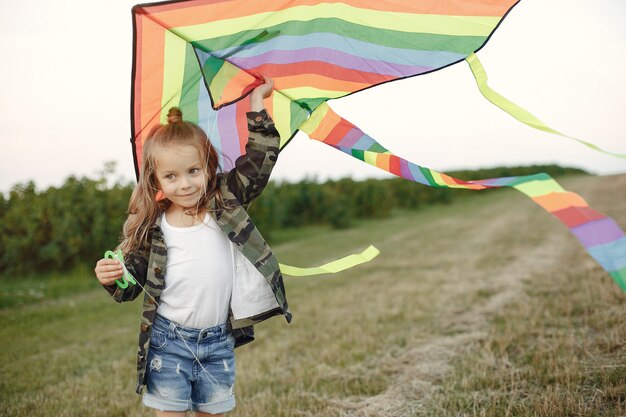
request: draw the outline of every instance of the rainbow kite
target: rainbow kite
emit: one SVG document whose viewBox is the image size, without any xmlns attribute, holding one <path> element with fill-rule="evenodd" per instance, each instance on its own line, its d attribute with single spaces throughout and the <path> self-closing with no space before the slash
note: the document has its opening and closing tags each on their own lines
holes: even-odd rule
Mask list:
<svg viewBox="0 0 626 417">
<path fill-rule="evenodd" d="M 247 139 L 246 112 L 250 103 L 243 99 L 261 80 L 260 74 L 268 75 L 275 80 L 275 92 L 265 103 L 281 136 L 282 149 L 300 129 L 315 139 L 396 175 L 428 186 L 473 189 L 512 187 L 524 193 L 566 225 L 601 266 L 626 290 L 626 237 L 615 221 L 591 209 L 581 197 L 564 190 L 547 174 L 473 181 L 462 181 L 412 163 L 394 155 L 359 129 L 332 111 L 325 102 L 391 81 L 424 74 L 464 61 L 470 65 L 480 90 L 490 101 L 532 127 L 564 136 L 489 88 L 485 72 L 474 53 L 483 47 L 506 14 L 517 4 L 518 0 L 326 0 L 274 0 L 266 2 L 243 0 L 190 0 L 138 5 L 133 8 L 134 44 L 132 103 L 132 142 L 137 173 L 141 162 L 142 145 L 152 125 L 166 122 L 169 107 L 180 106 L 186 119 L 200 125 L 220 152 L 222 169 L 228 170 L 243 152 Z M 607 153 L 589 142 L 571 138 L 596 150 Z"/>
</svg>

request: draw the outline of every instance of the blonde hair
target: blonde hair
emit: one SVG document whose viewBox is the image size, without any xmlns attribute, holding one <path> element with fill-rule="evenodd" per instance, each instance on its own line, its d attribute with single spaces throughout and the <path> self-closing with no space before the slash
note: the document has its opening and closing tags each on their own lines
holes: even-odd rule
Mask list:
<svg viewBox="0 0 626 417">
<path fill-rule="evenodd" d="M 219 168 L 219 157 L 206 134 L 199 126 L 191 122 L 183 121 L 181 109 L 172 106 L 168 113 L 168 123 L 164 125 L 160 124 L 153 127 L 149 133 L 143 147 L 142 156 L 142 164 L 138 182 L 130 198 L 128 210 L 128 218 L 124 222 L 122 240 L 119 246 L 123 253 L 127 254 L 148 244 L 148 232 L 161 213 L 166 210 L 170 203 L 167 199 L 156 200 L 159 186 L 156 176 L 156 156 L 159 151 L 169 146 L 193 145 L 200 154 L 201 161 L 205 161 L 204 171 L 208 178 L 205 191 L 203 195 L 198 202 L 196 209 L 204 208 L 208 210 L 210 200 L 215 197 L 217 206 L 223 208 L 224 204 L 217 183 L 217 172 Z"/>
</svg>

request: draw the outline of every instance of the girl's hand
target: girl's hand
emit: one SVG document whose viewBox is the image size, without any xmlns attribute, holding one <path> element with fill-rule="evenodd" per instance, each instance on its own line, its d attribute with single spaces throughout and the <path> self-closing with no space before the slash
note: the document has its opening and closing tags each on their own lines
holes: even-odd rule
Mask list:
<svg viewBox="0 0 626 417">
<path fill-rule="evenodd" d="M 114 284 L 115 280 L 121 278 L 123 273 L 123 268 L 120 262 L 113 259 L 105 258 L 98 261 L 94 270 L 97 278 L 102 285 L 108 286 Z"/>
<path fill-rule="evenodd" d="M 263 99 L 270 97 L 273 91 L 274 81 L 270 78 L 264 75 L 262 76 L 265 83 L 256 87 L 251 94 L 251 110 L 258 112 L 264 109 L 263 103 Z"/>
</svg>

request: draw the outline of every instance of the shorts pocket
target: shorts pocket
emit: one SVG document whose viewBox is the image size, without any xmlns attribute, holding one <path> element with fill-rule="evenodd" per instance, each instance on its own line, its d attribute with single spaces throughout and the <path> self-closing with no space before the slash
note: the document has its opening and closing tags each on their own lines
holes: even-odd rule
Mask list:
<svg viewBox="0 0 626 417">
<path fill-rule="evenodd" d="M 167 337 L 165 333 L 157 331 L 153 331 L 150 338 L 150 347 L 155 349 L 158 350 L 162 350 L 167 346 L 168 340 L 167 342 Z"/>
</svg>

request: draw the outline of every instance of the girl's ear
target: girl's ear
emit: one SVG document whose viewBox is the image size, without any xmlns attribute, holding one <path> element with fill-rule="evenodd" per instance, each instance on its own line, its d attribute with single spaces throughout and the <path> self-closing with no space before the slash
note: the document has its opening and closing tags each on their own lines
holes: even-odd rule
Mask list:
<svg viewBox="0 0 626 417">
<path fill-rule="evenodd" d="M 164 199 L 165 199 L 165 197 L 162 191 L 160 189 L 156 194 L 155 199 L 157 200 L 155 201 L 160 201 Z"/>
</svg>

